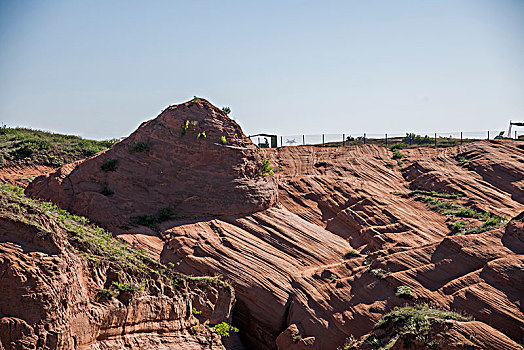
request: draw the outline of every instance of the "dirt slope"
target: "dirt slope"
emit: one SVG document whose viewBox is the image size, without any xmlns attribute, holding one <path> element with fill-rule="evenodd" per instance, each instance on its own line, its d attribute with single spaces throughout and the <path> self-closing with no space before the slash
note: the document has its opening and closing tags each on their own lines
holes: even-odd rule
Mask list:
<svg viewBox="0 0 524 350">
<path fill-rule="evenodd" d="M 155 237 L 154 254 L 159 254 L 159 245 L 164 244 L 159 259 L 188 274 L 221 274 L 232 282 L 238 295 L 233 319 L 247 348 L 275 350 L 277 337 L 281 334 L 280 348 L 336 349 L 351 335 L 358 337 L 370 332 L 377 320 L 390 309 L 405 303 L 432 302 L 440 307 L 464 311 L 503 334 L 496 339 L 521 339 L 524 329 L 522 274 L 524 263 L 521 219 L 508 220 L 523 212 L 524 151 L 514 142 L 481 142 L 445 149 L 421 148 L 401 151 L 406 156 L 398 164 L 390 150 L 372 145 L 347 148 L 289 147 L 273 150 L 257 150 L 243 135 L 238 126 L 205 100 L 197 100 L 169 108 L 156 119 L 145 123 L 127 139 L 105 152 L 63 168 L 49 176 L 36 179 L 26 190 L 29 195 L 50 200 L 74 212 L 81 213 L 111 228 L 131 241 L 136 237 L 145 242 L 148 235 Z M 271 159 L 276 175 L 264 174 L 263 159 Z M 118 159 L 115 171 L 104 172 L 100 166 L 113 159 Z M 301 336 L 301 342 L 285 341 L 289 336 Z M 138 141 L 144 149 L 137 152 Z M 197 137 L 204 130 L 207 137 Z"/>
</svg>

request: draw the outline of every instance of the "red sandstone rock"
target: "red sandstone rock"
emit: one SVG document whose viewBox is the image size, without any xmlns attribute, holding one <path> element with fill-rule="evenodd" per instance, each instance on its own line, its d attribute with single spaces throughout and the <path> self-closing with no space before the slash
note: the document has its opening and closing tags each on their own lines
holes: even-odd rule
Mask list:
<svg viewBox="0 0 524 350">
<path fill-rule="evenodd" d="M 156 215 L 161 208 L 171 208 L 176 217 L 202 217 L 220 215 L 253 213 L 272 206 L 276 200 L 276 183 L 272 177 L 259 175 L 263 160 L 259 151 L 243 133 L 239 126 L 224 113 L 204 99 L 168 107 L 155 119 L 145 122 L 131 135 L 108 150 L 97 154 L 85 160 L 64 166 L 55 173 L 35 179 L 27 188 L 27 194 L 34 198 L 52 201 L 63 208 L 87 217 L 107 227 L 122 231 L 122 227 L 129 226 L 134 216 L 143 215 Z M 102 171 L 101 166 L 108 161 L 115 161 L 114 171 Z M 107 196 L 100 194 L 105 187 L 115 193 Z"/>
<path fill-rule="evenodd" d="M 407 155 L 402 166 L 391 166 L 391 150 L 372 145 L 345 148 L 287 147 L 274 150 L 257 150 L 243 135 L 239 127 L 206 101 L 202 100 L 168 108 L 156 119 L 145 123 L 133 134 L 110 150 L 61 169 L 52 175 L 36 179 L 27 189 L 28 195 L 49 200 L 115 229 L 127 225 L 134 215 L 153 214 L 161 207 L 172 206 L 179 217 L 159 225 L 165 244 L 160 255 L 162 262 L 172 263 L 182 272 L 200 275 L 221 274 L 233 283 L 238 301 L 233 312 L 233 320 L 241 329 L 240 335 L 248 349 L 276 349 L 278 339 L 280 350 L 291 349 L 298 344 L 288 342 L 294 324 L 310 349 L 336 349 L 350 335 L 360 336 L 370 332 L 375 322 L 391 308 L 409 302 L 429 302 L 473 315 L 480 322 L 489 323 L 498 333 L 491 336 L 486 325 L 478 326 L 485 343 L 492 339 L 519 339 L 524 331 L 524 315 L 520 305 L 523 293 L 522 224 L 516 219 L 505 227 L 477 234 L 454 236 L 448 224 L 452 219 L 429 209 L 427 205 L 405 194 L 415 189 L 464 194 L 456 203 L 511 218 L 524 211 L 522 196 L 524 158 L 520 148 L 514 142 L 480 142 L 444 149 L 420 148 L 401 151 Z M 268 158 L 281 169 L 274 177 L 256 175 L 263 158 Z M 413 290 L 412 301 L 395 296 L 395 289 L 403 284 Z M 106 173 L 100 170 L 102 163 L 112 159 L 119 159 L 116 171 Z M 130 152 L 128 148 L 141 140 L 150 146 L 146 152 Z M 186 121 L 198 121 L 187 133 L 180 138 L 180 132 Z M 104 185 L 116 193 L 107 197 L 99 193 Z M 456 160 L 462 154 L 471 165 L 461 166 Z M 155 232 L 140 227 L 140 239 Z M 385 278 L 378 278 L 371 270 L 385 270 Z M 157 257 L 159 249 L 157 241 L 149 246 Z M 126 240 L 132 241 L 133 230 L 127 230 Z M 226 135 L 227 145 L 220 143 L 221 134 Z M 203 129 L 208 138 L 196 138 Z"/>
</svg>

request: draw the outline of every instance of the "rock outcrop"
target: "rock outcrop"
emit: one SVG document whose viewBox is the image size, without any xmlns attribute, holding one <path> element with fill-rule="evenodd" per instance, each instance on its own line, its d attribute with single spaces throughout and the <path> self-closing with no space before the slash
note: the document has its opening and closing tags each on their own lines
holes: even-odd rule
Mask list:
<svg viewBox="0 0 524 350">
<path fill-rule="evenodd" d="M 206 101 L 200 99 L 166 109 L 159 117 L 143 124 L 136 132 L 109 150 L 82 161 L 63 167 L 54 174 L 36 179 L 25 191 L 29 196 L 53 201 L 63 208 L 86 216 L 140 244 L 163 262 L 186 274 L 201 275 L 221 274 L 233 284 L 237 299 L 232 316 L 244 345 L 251 349 L 337 349 L 351 335 L 359 337 L 370 332 L 381 316 L 396 306 L 426 302 L 472 315 L 480 323 L 472 326 L 482 332 L 496 328 L 496 341 L 511 348 L 524 332 L 524 314 L 521 307 L 523 266 L 521 213 L 524 209 L 522 197 L 524 155 L 518 144 L 512 141 L 478 142 L 444 149 L 420 148 L 405 150 L 402 162 L 395 162 L 389 149 L 373 145 L 350 147 L 286 147 L 273 150 L 258 150 L 242 133 L 238 125 Z M 264 159 L 269 159 L 276 172 L 274 177 L 267 174 Z M 488 343 L 491 335 L 484 334 L 479 338 Z M 458 335 L 463 327 L 456 324 Z"/>
<path fill-rule="evenodd" d="M 0 202 L 2 209 L 0 216 L 0 349 L 174 349 L 224 349 L 218 335 L 208 331 L 203 322 L 213 325 L 228 320 L 235 299 L 233 290 L 222 286 L 216 278 L 198 279 L 186 278 L 180 275 L 176 285 L 162 274 L 160 268 L 155 272 L 156 264 L 111 238 L 99 228 L 76 222 L 51 206 L 32 202 L 2 188 Z M 214 323 L 208 323 L 193 310 L 205 310 Z"/>
<path fill-rule="evenodd" d="M 276 181 L 271 176 L 261 176 L 263 171 L 263 159 L 261 153 L 243 133 L 240 127 L 222 111 L 203 99 L 196 98 L 189 102 L 169 107 L 156 118 L 143 123 L 134 133 L 108 150 L 81 161 L 64 166 L 54 173 L 36 178 L 26 190 L 30 197 L 51 201 L 71 212 L 86 216 L 105 227 L 117 232 L 122 231 L 133 222 L 133 218 L 142 218 L 138 224 L 165 220 L 172 214 L 177 217 L 205 217 L 217 215 L 246 214 L 269 208 L 277 201 Z"/>
</svg>

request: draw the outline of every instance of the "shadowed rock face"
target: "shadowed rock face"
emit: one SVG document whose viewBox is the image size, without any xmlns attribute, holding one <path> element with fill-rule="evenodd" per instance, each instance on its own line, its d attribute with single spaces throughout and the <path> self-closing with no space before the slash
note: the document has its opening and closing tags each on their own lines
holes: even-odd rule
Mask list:
<svg viewBox="0 0 524 350">
<path fill-rule="evenodd" d="M 51 201 L 75 213 L 87 216 L 106 227 L 115 229 L 129 225 L 132 217 L 140 215 L 157 215 L 162 208 L 170 208 L 177 217 L 196 217 L 250 213 L 266 209 L 274 204 L 277 196 L 276 183 L 272 177 L 259 175 L 263 159 L 258 150 L 243 133 L 239 126 L 224 113 L 204 99 L 196 99 L 191 102 L 169 107 L 156 118 L 144 123 L 130 136 L 117 144 L 111 149 L 84 160 L 63 167 L 48 176 L 41 176 L 31 183 L 25 192 L 31 197 Z M 104 188 L 114 193 L 102 195 Z"/>
</svg>

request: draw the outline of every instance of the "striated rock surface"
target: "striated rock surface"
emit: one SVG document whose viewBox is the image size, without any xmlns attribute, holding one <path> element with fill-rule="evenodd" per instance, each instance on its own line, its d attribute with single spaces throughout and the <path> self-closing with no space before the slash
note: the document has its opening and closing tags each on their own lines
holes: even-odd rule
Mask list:
<svg viewBox="0 0 524 350">
<path fill-rule="evenodd" d="M 51 175 L 38 177 L 28 186 L 26 193 L 31 197 L 51 201 L 72 212 L 83 215 L 108 228 L 122 231 L 138 216 L 155 216 L 171 212 L 180 217 L 201 217 L 221 215 L 250 213 L 266 209 L 275 203 L 277 195 L 275 180 L 271 177 L 259 176 L 263 160 L 259 151 L 243 133 L 239 126 L 223 112 L 203 99 L 196 98 L 189 102 L 169 107 L 155 119 L 145 122 L 131 135 L 108 150 L 97 154 L 85 160 L 64 166 Z"/>
<path fill-rule="evenodd" d="M 99 229 L 76 222 L 74 218 L 66 216 L 50 206 L 34 203 L 3 188 L 0 199 L 2 209 L 0 219 L 0 349 L 20 349 L 207 349 L 211 346 L 215 349 L 224 349 L 219 336 L 207 330 L 199 318 L 193 314 L 193 308 L 199 309 L 201 305 L 192 301 L 197 299 L 208 308 L 214 324 L 228 320 L 234 301 L 234 293 L 231 289 L 220 286 L 215 279 L 197 280 L 189 278 L 182 279 L 175 285 L 164 276 L 155 271 L 155 263 L 108 237 Z"/>
<path fill-rule="evenodd" d="M 36 198 L 48 199 L 69 210 L 85 215 L 109 228 L 126 240 L 148 250 L 151 255 L 187 274 L 202 275 L 221 274 L 234 285 L 237 301 L 232 312 L 233 323 L 241 330 L 239 335 L 245 347 L 251 349 L 337 349 L 352 335 L 358 338 L 370 332 L 381 316 L 396 306 L 425 302 L 466 313 L 476 318 L 475 324 L 453 325 L 457 340 L 471 328 L 479 331 L 482 346 L 493 342 L 511 350 L 524 332 L 522 272 L 524 268 L 522 214 L 524 207 L 522 199 L 524 154 L 520 144 L 512 141 L 477 142 L 444 149 L 422 148 L 402 150 L 405 157 L 397 164 L 389 149 L 373 145 L 350 147 L 286 147 L 273 150 L 258 150 L 243 135 L 239 127 L 206 101 L 198 100 L 169 108 L 156 119 L 145 123 L 132 135 L 109 150 L 82 161 L 63 167 L 51 176 L 37 178 L 25 192 Z M 155 232 L 145 227 L 131 227 L 134 217 L 155 221 Z M 261 174 L 263 159 L 270 159 L 276 176 Z M 204 301 L 194 297 L 193 301 L 209 316 L 211 312 Z M 116 158 L 114 171 L 102 171 L 102 165 Z M 163 208 L 170 208 L 174 213 L 159 221 Z M 100 194 L 105 187 L 113 193 Z"/>
</svg>

